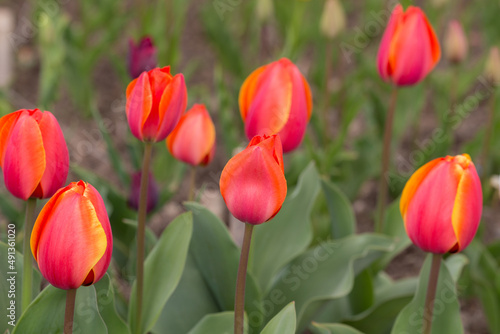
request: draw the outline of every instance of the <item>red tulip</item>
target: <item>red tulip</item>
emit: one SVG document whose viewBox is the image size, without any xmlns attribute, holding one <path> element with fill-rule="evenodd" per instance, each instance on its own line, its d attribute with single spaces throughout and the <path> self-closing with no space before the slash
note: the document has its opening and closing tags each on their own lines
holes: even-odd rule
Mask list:
<svg viewBox="0 0 500 334">
<path fill-rule="evenodd" d="M 91 285 L 100 280 L 107 270 L 111 259 L 113 244 L 111 229 L 107 213 L 101 196 L 93 186 L 80 180 L 60 189 L 46 204 L 41 211 L 35 223 L 31 237 L 31 250 L 42 275 L 55 287 L 66 290 Z"/>
<path fill-rule="evenodd" d="M 147 36 L 139 41 L 137 46 L 131 38 L 129 41 L 128 68 L 129 73 L 132 78 L 137 78 L 142 72 L 151 70 L 157 67 L 157 51 L 154 45 L 151 37 Z"/>
<path fill-rule="evenodd" d="M 283 151 L 288 152 L 298 147 L 303 139 L 312 110 L 312 101 L 310 88 L 306 80 L 295 65 L 289 59 L 283 58 L 278 61 L 261 67 L 252 72 L 242 85 L 239 96 L 240 113 L 245 123 L 246 136 L 250 139 L 257 135 L 265 135 L 279 134 L 283 145 Z"/>
<path fill-rule="evenodd" d="M 229 160 L 222 172 L 220 183 L 221 193 L 230 212 L 238 219 L 244 222 L 256 225 L 263 223 L 273 218 L 280 210 L 287 193 L 287 186 L 284 171 L 282 152 L 282 144 L 279 135 L 267 136 L 255 136 L 244 151 L 239 153 Z"/>
<path fill-rule="evenodd" d="M 397 86 L 413 85 L 424 79 L 436 65 L 440 58 L 440 45 L 432 27 L 421 9 L 410 5 L 405 13 L 402 6 L 398 4 L 393 11 L 387 27 L 383 35 L 377 58 L 378 68 L 379 74 L 384 80 L 393 82 Z"/>
<path fill-rule="evenodd" d="M 176 127 L 168 137 L 166 142 L 168 150 L 177 159 L 194 166 L 199 165 L 206 165 L 211 162 L 215 152 L 215 127 L 208 112 L 203 104 L 195 104 L 192 108 L 183 115 Z"/>
<path fill-rule="evenodd" d="M 16 197 L 26 200 L 31 197 L 38 198 L 47 198 L 53 195 L 66 181 L 69 168 L 69 155 L 63 134 L 57 121 L 53 114 L 47 111 L 43 112 L 38 109 L 30 110 L 22 109 L 0 118 L 0 165 L 3 170 L 5 184 L 8 190 Z"/>
<path fill-rule="evenodd" d="M 127 97 L 126 110 L 127 118 L 132 134 L 137 138 L 142 141 L 158 142 L 164 140 L 175 127 L 180 117 L 186 108 L 187 102 L 187 91 L 182 73 L 174 76 L 170 75 L 170 66 L 162 68 L 156 68 L 148 72 L 143 72 L 138 78 L 134 80 L 128 85 L 126 93 Z"/>
<path fill-rule="evenodd" d="M 436 253 L 459 252 L 466 248 L 475 236 L 482 213 L 482 193 L 481 184 L 474 165 L 469 155 L 464 154 L 453 157 L 438 158 L 426 164 L 416 171 L 409 180 L 404 188 L 400 203 L 400 209 L 404 220 L 407 233 L 413 243 L 425 251 Z"/>
</svg>

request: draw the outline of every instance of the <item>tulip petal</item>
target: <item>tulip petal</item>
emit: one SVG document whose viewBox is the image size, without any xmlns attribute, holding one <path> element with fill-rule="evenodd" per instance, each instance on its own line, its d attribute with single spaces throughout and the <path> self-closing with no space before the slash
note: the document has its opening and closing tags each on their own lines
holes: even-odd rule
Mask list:
<svg viewBox="0 0 500 334">
<path fill-rule="evenodd" d="M 481 218 L 483 198 L 482 197 L 481 183 L 474 166 L 471 164 L 463 173 L 462 177 L 459 183 L 452 216 L 452 222 L 458 244 L 457 252 L 458 252 L 466 248 L 475 236 Z"/>
<path fill-rule="evenodd" d="M 142 127 L 151 112 L 153 101 L 153 96 L 147 72 L 143 72 L 139 77 L 131 82 L 127 88 L 127 94 L 126 113 L 129 126 L 133 135 L 137 138 L 141 140 L 143 139 Z"/>
<path fill-rule="evenodd" d="M 8 142 L 10 138 L 11 132 L 14 125 L 17 121 L 20 115 L 24 111 L 21 110 L 8 114 L 0 118 L 0 167 L 3 168 L 4 158 L 6 147 Z"/>
<path fill-rule="evenodd" d="M 251 104 L 253 99 L 255 95 L 255 92 L 258 86 L 259 80 L 260 75 L 264 72 L 268 65 L 266 65 L 258 68 L 251 73 L 245 80 L 242 85 L 240 89 L 239 98 L 239 103 L 241 118 L 245 121 Z"/>
<path fill-rule="evenodd" d="M 27 113 L 22 113 L 12 131 L 12 132 L 5 151 L 3 168 L 5 184 L 8 190 L 16 197 L 26 200 L 31 196 L 40 183 L 46 167 L 46 159 L 42 136 L 40 129 L 36 120 Z"/>
<path fill-rule="evenodd" d="M 43 113 L 41 121 L 39 122 L 39 126 L 42 136 L 45 153 L 46 168 L 40 182 L 40 186 L 42 193 L 40 198 L 46 198 L 51 196 L 61 187 L 65 184 L 69 168 L 69 155 L 66 143 L 61 129 L 55 117 L 49 112 L 47 111 Z"/>
<path fill-rule="evenodd" d="M 185 83 L 184 77 L 182 74 L 178 74 L 173 77 L 171 82 L 165 89 L 162 94 L 159 106 L 159 110 L 161 110 L 159 122 L 156 132 L 155 141 L 160 141 L 165 139 L 170 134 L 177 124 L 187 105 L 187 89 Z"/>
<path fill-rule="evenodd" d="M 265 72 L 261 73 L 260 83 L 249 109 L 245 122 L 245 130 L 246 134 L 249 139 L 257 135 L 267 134 L 268 135 L 275 134 L 282 130 L 289 118 L 292 101 L 292 79 L 288 70 L 281 62 L 275 62 L 268 66 Z"/>
<path fill-rule="evenodd" d="M 82 285 L 92 269 L 104 254 L 107 246 L 106 234 L 97 216 L 96 211 L 90 200 L 75 191 L 70 190 L 57 197 L 57 202 L 52 207 L 51 214 L 42 216 L 46 221 L 40 222 L 44 226 L 39 233 L 36 251 L 36 256 L 42 275 L 53 285 L 62 289 L 75 289 Z M 40 217 L 35 224 L 39 224 Z"/>
<path fill-rule="evenodd" d="M 405 225 L 408 235 L 413 243 L 425 251 L 436 253 L 445 253 L 449 251 L 456 245 L 457 241 L 451 219 L 454 208 L 458 185 L 462 175 L 462 170 L 456 168 L 456 164 L 452 163 L 449 159 L 444 159 L 432 169 L 422 181 L 417 189 L 408 205 L 408 209 L 405 216 Z"/>
<path fill-rule="evenodd" d="M 389 79 L 391 72 L 389 65 L 389 58 L 390 52 L 391 42 L 399 24 L 401 23 L 403 14 L 403 8 L 399 3 L 393 10 L 387 26 L 383 36 L 381 42 L 378 52 L 377 59 L 377 65 L 380 76 L 385 80 Z"/>
</svg>

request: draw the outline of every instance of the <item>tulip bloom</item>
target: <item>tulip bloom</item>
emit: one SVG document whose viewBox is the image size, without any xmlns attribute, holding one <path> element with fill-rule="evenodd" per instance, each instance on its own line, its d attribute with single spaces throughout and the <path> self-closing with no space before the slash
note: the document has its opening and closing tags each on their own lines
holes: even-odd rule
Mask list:
<svg viewBox="0 0 500 334">
<path fill-rule="evenodd" d="M 416 84 L 425 78 L 435 66 L 440 58 L 440 46 L 435 33 L 432 27 L 421 9 L 410 5 L 405 13 L 402 6 L 398 4 L 393 11 L 386 29 L 384 33 L 378 53 L 377 60 L 379 74 L 384 80 L 393 82 L 396 86 L 403 86 Z"/>
<path fill-rule="evenodd" d="M 38 109 L 30 110 L 22 109 L 0 118 L 0 164 L 2 168 L 6 187 L 14 196 L 26 200 L 31 197 L 38 198 L 47 198 L 53 195 L 66 181 L 69 168 L 69 155 L 62 131 L 55 117 L 48 111 L 43 112 Z"/>
<path fill-rule="evenodd" d="M 405 224 L 406 231 L 413 243 L 425 251 L 440 254 L 451 252 L 459 252 L 465 249 L 475 236 L 482 213 L 482 193 L 481 184 L 474 165 L 469 155 L 464 154 L 453 157 L 449 156 L 433 160 L 423 166 L 414 173 L 407 183 L 403 191 L 400 203 L 400 208 Z"/>
<path fill-rule="evenodd" d="M 130 194 L 128 200 L 128 205 L 135 210 L 138 210 L 139 206 L 139 201 L 140 187 L 142 172 L 138 171 L 131 175 L 131 189 Z M 155 180 L 153 174 L 149 171 L 147 194 L 147 206 L 146 211 L 149 212 L 155 208 L 158 202 L 159 194 L 159 189 L 158 185 Z"/>
<path fill-rule="evenodd" d="M 280 60 L 256 69 L 244 82 L 240 90 L 239 101 L 240 112 L 245 124 L 246 135 L 250 139 L 257 135 L 265 135 L 279 134 L 283 145 L 283 151 L 288 152 L 298 147 L 304 136 L 307 124 L 310 118 L 312 110 L 312 101 L 310 88 L 306 80 L 295 65 L 289 59 L 283 58 Z"/>
<path fill-rule="evenodd" d="M 187 91 L 182 73 L 174 76 L 170 75 L 170 66 L 162 68 L 156 68 L 147 72 L 143 72 L 138 78 L 134 80 L 128 85 L 126 93 L 127 98 L 126 109 L 127 118 L 132 134 L 141 141 L 156 142 L 164 140 L 175 127 L 180 117 L 185 110 L 187 103 Z"/>
<path fill-rule="evenodd" d="M 137 46 L 131 38 L 129 41 L 128 68 L 129 74 L 133 79 L 137 78 L 142 72 L 151 70 L 157 67 L 157 52 L 156 48 L 153 43 L 151 37 L 147 36 L 138 41 Z"/>
<path fill-rule="evenodd" d="M 280 210 L 287 193 L 287 186 L 284 171 L 281 141 L 279 135 L 267 136 L 255 136 L 244 151 L 239 153 L 229 160 L 222 172 L 220 183 L 221 193 L 230 212 L 238 219 L 244 222 L 255 225 L 263 223 L 273 218 Z"/>
<path fill-rule="evenodd" d="M 60 189 L 47 203 L 41 211 L 35 223 L 31 237 L 31 250 L 42 275 L 55 287 L 67 290 L 94 284 L 102 278 L 108 267 L 111 259 L 113 244 L 111 229 L 107 213 L 101 196 L 93 186 L 80 180 Z"/>
<path fill-rule="evenodd" d="M 168 150 L 177 159 L 194 166 L 201 165 L 206 165 L 211 162 L 215 152 L 215 127 L 211 118 L 208 112 L 203 104 L 196 104 L 182 116 L 177 126 L 168 137 L 166 142 Z"/>
</svg>

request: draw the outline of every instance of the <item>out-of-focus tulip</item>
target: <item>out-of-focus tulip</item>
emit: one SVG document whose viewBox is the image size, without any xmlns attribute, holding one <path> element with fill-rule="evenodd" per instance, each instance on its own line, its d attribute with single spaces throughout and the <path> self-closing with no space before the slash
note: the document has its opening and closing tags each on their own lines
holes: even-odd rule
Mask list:
<svg viewBox="0 0 500 334">
<path fill-rule="evenodd" d="M 157 67 L 157 51 L 152 39 L 149 35 L 141 39 L 136 45 L 133 40 L 129 38 L 128 68 L 129 75 L 134 79 L 138 77 L 142 72 L 151 70 Z"/>
<path fill-rule="evenodd" d="M 131 175 L 131 186 L 130 193 L 128 201 L 128 205 L 133 209 L 138 210 L 139 205 L 140 189 L 141 178 L 142 172 L 138 171 Z M 159 194 L 159 188 L 153 174 L 149 172 L 148 182 L 147 199 L 147 206 L 146 211 L 149 212 L 155 208 L 158 202 Z"/>
<path fill-rule="evenodd" d="M 230 212 L 241 221 L 255 225 L 263 223 L 271 219 L 279 212 L 286 197 L 287 187 L 284 171 L 282 151 L 282 144 L 278 135 L 268 136 L 255 136 L 244 151 L 239 153 L 229 160 L 222 172 L 220 180 L 221 193 Z"/>
<path fill-rule="evenodd" d="M 485 69 L 484 71 L 485 75 L 490 82 L 496 86 L 500 85 L 500 52 L 498 47 L 491 47 L 488 57 L 486 61 Z"/>
<path fill-rule="evenodd" d="M 435 253 L 459 252 L 465 249 L 475 236 L 482 213 L 482 193 L 481 184 L 474 165 L 469 155 L 465 154 L 452 157 L 438 158 L 424 165 L 413 174 L 404 188 L 400 203 L 400 209 L 404 220 L 407 233 L 413 243 L 425 251 Z"/>
<path fill-rule="evenodd" d="M 126 94 L 127 98 L 126 109 L 127 118 L 132 134 L 137 138 L 142 141 L 158 142 L 164 140 L 175 127 L 186 107 L 187 103 L 187 91 L 183 74 L 178 74 L 173 77 L 170 73 L 170 66 L 162 68 L 156 68 L 147 72 L 143 72 L 138 78 L 134 80 L 128 85 Z"/>
<path fill-rule="evenodd" d="M 303 138 L 312 110 L 312 101 L 310 88 L 306 80 L 295 65 L 289 59 L 283 58 L 278 61 L 261 67 L 252 72 L 242 85 L 239 96 L 240 113 L 245 123 L 246 136 L 250 139 L 257 135 L 268 135 L 279 134 L 283 145 L 283 151 L 288 152 L 299 146 Z"/>
<path fill-rule="evenodd" d="M 194 166 L 201 165 L 206 165 L 210 163 L 213 158 L 215 151 L 215 127 L 207 110 L 203 104 L 196 104 L 183 115 L 175 128 L 167 138 L 166 145 L 172 156 L 179 160 Z"/>
<path fill-rule="evenodd" d="M 258 19 L 260 22 L 264 22 L 269 20 L 273 14 L 273 4 L 272 0 L 257 0 L 256 7 L 256 15 Z"/>
<path fill-rule="evenodd" d="M 449 23 L 444 39 L 444 52 L 446 57 L 450 62 L 455 63 L 460 63 L 466 58 L 468 50 L 468 44 L 466 36 L 460 23 L 456 20 L 451 20 Z"/>
<path fill-rule="evenodd" d="M 62 131 L 55 117 L 48 111 L 43 112 L 38 109 L 30 110 L 22 109 L 4 116 L 0 120 L 0 164 L 2 168 L 6 187 L 16 197 L 26 200 L 31 197 L 38 198 L 47 198 L 53 195 L 66 181 L 69 168 L 69 155 Z"/>
<path fill-rule="evenodd" d="M 102 278 L 108 268 L 111 258 L 113 246 L 112 232 L 104 203 L 98 191 L 91 185 L 80 180 L 60 189 L 46 204 L 41 211 L 35 223 L 31 237 L 31 250 L 42 275 L 55 287 L 66 290 L 94 284 Z"/>
<path fill-rule="evenodd" d="M 320 29 L 323 34 L 328 38 L 332 39 L 336 37 L 339 33 L 345 29 L 346 23 L 345 13 L 343 8 L 339 0 L 326 0 L 320 21 Z"/>
<path fill-rule="evenodd" d="M 379 74 L 384 80 L 389 81 L 398 86 L 414 85 L 424 79 L 435 66 L 440 58 L 440 46 L 438 40 L 432 27 L 421 9 L 410 5 L 405 13 L 402 6 L 398 4 L 393 11 L 386 29 L 384 33 L 378 53 L 377 60 Z"/>
<path fill-rule="evenodd" d="M 446 5 L 451 1 L 449 0 L 431 0 L 431 4 L 436 8 L 440 8 L 444 6 L 445 5 Z"/>
</svg>

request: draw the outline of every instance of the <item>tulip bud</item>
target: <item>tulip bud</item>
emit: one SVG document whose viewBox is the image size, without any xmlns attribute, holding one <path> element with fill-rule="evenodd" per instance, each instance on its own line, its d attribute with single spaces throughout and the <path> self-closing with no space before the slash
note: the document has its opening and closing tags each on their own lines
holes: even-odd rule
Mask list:
<svg viewBox="0 0 500 334">
<path fill-rule="evenodd" d="M 414 173 L 406 184 L 401 197 L 400 208 L 405 224 L 406 231 L 413 243 L 425 251 L 435 253 L 459 252 L 465 249 L 475 236 L 482 215 L 482 191 L 481 184 L 474 165 L 469 155 L 464 154 L 453 157 L 449 156 L 433 160 L 423 166 Z"/>
<path fill-rule="evenodd" d="M 398 86 L 403 86 L 416 84 L 422 80 L 428 75 L 438 62 L 440 58 L 440 46 L 438 40 L 432 27 L 421 9 L 410 5 L 405 13 L 402 6 L 399 3 L 394 9 L 382 38 L 377 58 L 378 71 L 383 80 L 390 81 Z"/>
<path fill-rule="evenodd" d="M 272 0 L 257 0 L 256 7 L 256 13 L 257 17 L 260 22 L 264 22 L 269 20 L 273 14 L 273 5 Z"/>
<path fill-rule="evenodd" d="M 444 6 L 449 3 L 449 0 L 431 0 L 431 4 L 432 4 L 434 8 L 440 8 Z"/>
<path fill-rule="evenodd" d="M 498 47 L 492 47 L 490 50 L 488 58 L 487 58 L 484 72 L 487 79 L 491 83 L 496 86 L 500 85 L 500 53 Z"/>
<path fill-rule="evenodd" d="M 157 67 L 157 51 L 155 46 L 154 46 L 152 38 L 148 36 L 146 36 L 139 41 L 137 46 L 132 39 L 129 39 L 128 67 L 129 75 L 134 79 L 138 77 L 142 72 L 151 70 Z"/>
<path fill-rule="evenodd" d="M 143 72 L 138 78 L 134 80 L 128 85 L 126 94 L 127 98 L 126 109 L 127 118 L 132 134 L 141 141 L 147 141 L 156 142 L 164 140 L 175 127 L 180 117 L 186 108 L 187 102 L 187 91 L 182 73 L 174 76 L 170 75 L 170 66 L 162 68 L 156 68 L 148 72 Z"/>
<path fill-rule="evenodd" d="M 53 114 L 47 111 L 43 112 L 38 109 L 30 110 L 22 109 L 4 116 L 0 120 L 0 164 L 2 168 L 6 187 L 14 196 L 26 200 L 31 197 L 38 198 L 47 198 L 53 195 L 66 181 L 69 168 L 69 155 L 63 134 L 57 121 Z"/>
<path fill-rule="evenodd" d="M 296 66 L 289 59 L 284 58 L 256 69 L 245 81 L 240 89 L 239 100 L 240 112 L 245 124 L 246 135 L 250 139 L 257 135 L 265 135 L 279 134 L 283 145 L 283 151 L 288 152 L 298 147 L 303 139 L 312 110 L 312 100 L 309 85 Z"/>
<path fill-rule="evenodd" d="M 139 206 L 139 202 L 140 188 L 142 172 L 138 171 L 131 175 L 131 185 L 130 194 L 128 200 L 128 205 L 132 208 L 137 211 Z M 149 173 L 148 181 L 147 198 L 147 206 L 146 210 L 148 213 L 153 210 L 156 206 L 158 202 L 159 194 L 159 189 L 156 181 L 153 175 L 150 171 Z"/>
<path fill-rule="evenodd" d="M 112 256 L 113 242 L 109 219 L 101 196 L 93 186 L 80 180 L 58 190 L 42 209 L 34 225 L 30 242 L 32 254 L 37 262 L 41 273 L 53 286 L 66 290 L 91 285 L 99 281 L 106 272 Z"/>
<path fill-rule="evenodd" d="M 200 165 L 204 166 L 211 162 L 215 152 L 215 127 L 208 112 L 203 104 L 196 104 L 182 116 L 176 127 L 167 138 L 166 145 L 172 156 L 179 160 L 194 166 Z"/>
<path fill-rule="evenodd" d="M 339 0 L 326 0 L 320 21 L 320 30 L 327 38 L 334 39 L 339 33 L 345 29 L 346 24 L 345 13 L 343 8 Z"/>
<path fill-rule="evenodd" d="M 278 135 L 268 136 L 255 136 L 244 151 L 239 153 L 229 160 L 222 172 L 220 182 L 221 193 L 230 212 L 240 221 L 255 225 L 263 223 L 271 219 L 279 212 L 286 197 L 287 187 L 284 171 L 282 151 L 282 144 Z"/>
<path fill-rule="evenodd" d="M 449 61 L 456 64 L 462 62 L 466 58 L 468 50 L 468 44 L 467 39 L 461 25 L 458 21 L 454 20 L 449 23 L 444 39 L 444 49 L 446 57 Z"/>
</svg>

